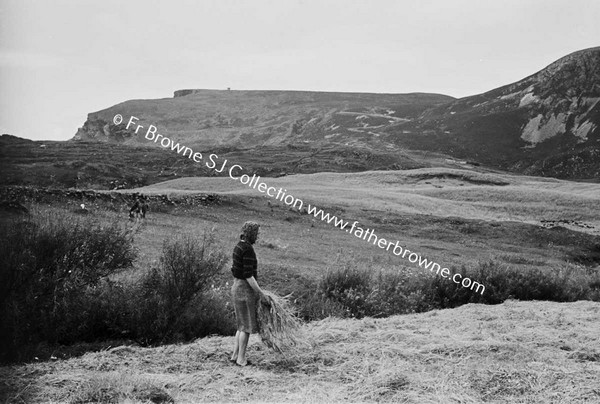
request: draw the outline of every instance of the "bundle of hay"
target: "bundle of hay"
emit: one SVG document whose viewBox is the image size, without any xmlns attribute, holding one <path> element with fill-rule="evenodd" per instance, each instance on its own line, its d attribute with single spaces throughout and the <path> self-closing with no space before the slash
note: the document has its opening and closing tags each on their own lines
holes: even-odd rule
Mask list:
<svg viewBox="0 0 600 404">
<path fill-rule="evenodd" d="M 258 306 L 257 318 L 261 339 L 268 347 L 280 353 L 299 346 L 304 343 L 301 333 L 301 324 L 295 315 L 294 311 L 287 297 L 281 297 L 269 291 L 264 290 L 267 302 L 260 302 Z"/>
</svg>

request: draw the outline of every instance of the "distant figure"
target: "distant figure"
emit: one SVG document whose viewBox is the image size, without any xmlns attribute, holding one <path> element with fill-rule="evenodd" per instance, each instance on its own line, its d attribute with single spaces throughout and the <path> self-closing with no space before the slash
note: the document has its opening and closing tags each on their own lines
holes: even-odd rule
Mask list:
<svg viewBox="0 0 600 404">
<path fill-rule="evenodd" d="M 137 201 L 137 199 L 134 204 L 131 208 L 129 212 L 129 220 L 131 221 L 136 220 L 139 214 L 139 205 Z"/>
<path fill-rule="evenodd" d="M 146 214 L 148 210 L 148 204 L 145 196 L 142 196 L 141 199 L 140 210 L 141 214 L 141 218 L 144 219 L 146 218 Z"/>
<path fill-rule="evenodd" d="M 129 219 L 134 220 L 140 218 L 145 219 L 147 210 L 148 210 L 148 205 L 144 196 L 138 195 L 136 199 L 129 212 Z"/>
</svg>

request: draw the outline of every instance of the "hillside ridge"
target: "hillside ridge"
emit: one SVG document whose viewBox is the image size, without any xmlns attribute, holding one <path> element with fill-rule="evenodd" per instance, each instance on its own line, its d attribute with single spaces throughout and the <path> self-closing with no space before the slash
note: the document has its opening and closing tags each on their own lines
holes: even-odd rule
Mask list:
<svg viewBox="0 0 600 404">
<path fill-rule="evenodd" d="M 183 89 L 174 92 L 174 97 L 154 100 L 130 100 L 91 114 L 72 139 L 160 147 L 121 125 L 115 125 L 112 121 L 114 115 L 135 116 L 147 125 L 156 125 L 161 134 L 188 146 L 201 148 L 230 147 L 242 149 L 269 146 L 306 145 L 316 148 L 326 145 L 347 146 L 394 153 L 414 151 L 422 151 L 442 153 L 495 168 L 524 174 L 572 179 L 600 179 L 600 46 L 572 53 L 550 64 L 543 69 L 519 81 L 476 95 L 459 99 L 435 93 L 380 94 L 373 93 L 261 90 L 229 90 Z"/>
<path fill-rule="evenodd" d="M 552 176 L 563 178 L 598 178 L 600 174 L 600 47 L 595 47 L 570 54 L 550 64 L 543 69 L 519 81 L 477 95 L 466 97 L 426 110 L 418 119 L 393 125 L 386 129 L 389 139 L 409 149 L 443 151 L 457 157 L 471 159 L 502 169 L 531 175 Z"/>
</svg>

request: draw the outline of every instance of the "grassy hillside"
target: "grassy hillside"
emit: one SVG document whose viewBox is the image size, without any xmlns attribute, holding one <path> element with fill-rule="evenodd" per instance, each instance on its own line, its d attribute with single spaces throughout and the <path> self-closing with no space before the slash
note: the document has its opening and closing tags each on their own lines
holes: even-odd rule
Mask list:
<svg viewBox="0 0 600 404">
<path fill-rule="evenodd" d="M 100 111 L 88 114 L 88 119 L 75 135 L 74 140 L 91 140 L 139 144 L 144 142 L 143 134 L 124 130 L 125 125 L 113 125 L 114 114 L 120 114 L 127 120 L 134 115 L 146 129 L 151 124 L 158 127 L 158 133 L 189 146 L 215 147 L 222 146 L 243 148 L 250 147 L 301 143 L 328 140 L 333 136 L 337 144 L 365 145 L 358 135 L 370 140 L 375 136 L 362 129 L 367 126 L 378 130 L 391 123 L 415 117 L 429 107 L 453 100 L 452 97 L 436 94 L 417 93 L 405 94 L 338 93 L 297 91 L 252 91 L 189 90 L 176 92 L 175 97 L 152 100 L 130 100 Z"/>
<path fill-rule="evenodd" d="M 117 189 L 138 187 L 181 177 L 215 175 L 205 166 L 205 161 L 197 163 L 176 153 L 146 145 L 133 146 L 121 144 L 94 142 L 56 142 L 32 141 L 4 135 L 0 137 L 0 168 L 3 174 L 0 178 L 0 185 L 28 185 L 58 188 Z M 214 152 L 223 160 L 228 159 L 259 175 L 271 177 L 297 173 L 312 173 L 322 171 L 353 172 L 377 169 L 389 170 L 428 167 L 432 158 L 418 153 L 379 151 L 358 147 L 326 145 L 319 147 L 305 145 L 289 146 L 264 147 L 242 150 L 233 148 L 197 149 L 206 155 Z M 444 159 L 438 156 L 435 161 Z"/>
<path fill-rule="evenodd" d="M 372 217 L 376 216 L 375 212 L 383 212 L 380 221 L 384 225 L 386 215 L 428 215 L 446 217 L 453 216 L 479 220 L 512 221 L 539 224 L 543 221 L 572 221 L 591 227 L 572 225 L 581 230 L 600 235 L 600 218 L 597 211 L 597 205 L 600 200 L 600 185 L 566 181 L 562 180 L 479 172 L 471 170 L 446 168 L 427 168 L 401 171 L 372 171 L 349 174 L 339 173 L 318 173 L 307 175 L 294 175 L 278 178 L 265 178 L 264 182 L 273 187 L 285 189 L 291 194 L 305 202 L 314 204 L 333 213 L 337 210 L 345 212 L 348 219 L 363 212 L 371 212 Z M 210 192 L 254 196 L 284 206 L 282 202 L 277 201 L 228 177 L 220 178 L 181 178 L 134 190 L 146 193 Z"/>
<path fill-rule="evenodd" d="M 455 309 L 381 319 L 345 320 L 328 319 L 306 325 L 304 330 L 311 348 L 284 356 L 270 352 L 252 336 L 248 353 L 257 364 L 243 369 L 230 364 L 227 357 L 234 340 L 230 337 L 214 337 L 183 345 L 174 345 L 155 348 L 117 347 L 71 359 L 1 368 L 5 397 L 10 402 L 142 402 L 151 399 L 161 403 L 171 398 L 178 402 L 376 402 L 435 403 L 519 403 L 536 402 L 587 403 L 596 402 L 600 396 L 597 381 L 600 377 L 600 347 L 597 336 L 597 325 L 600 321 L 600 304 L 592 302 L 563 303 L 506 301 L 503 305 L 489 306 L 472 304 Z"/>
</svg>

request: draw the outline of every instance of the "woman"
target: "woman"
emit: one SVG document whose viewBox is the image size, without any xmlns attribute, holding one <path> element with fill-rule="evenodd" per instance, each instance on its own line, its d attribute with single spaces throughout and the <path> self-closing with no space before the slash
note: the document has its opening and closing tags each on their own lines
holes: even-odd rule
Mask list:
<svg viewBox="0 0 600 404">
<path fill-rule="evenodd" d="M 231 270 L 234 277 L 232 289 L 232 298 L 235 311 L 237 326 L 237 331 L 235 337 L 234 350 L 230 360 L 240 366 L 245 366 L 251 364 L 246 358 L 246 350 L 250 334 L 258 332 L 258 327 L 256 315 L 257 307 L 260 300 L 265 299 L 263 292 L 257 283 L 257 259 L 252 245 L 258 240 L 259 224 L 254 222 L 248 221 L 243 225 L 240 240 L 233 250 L 233 262 Z"/>
</svg>

